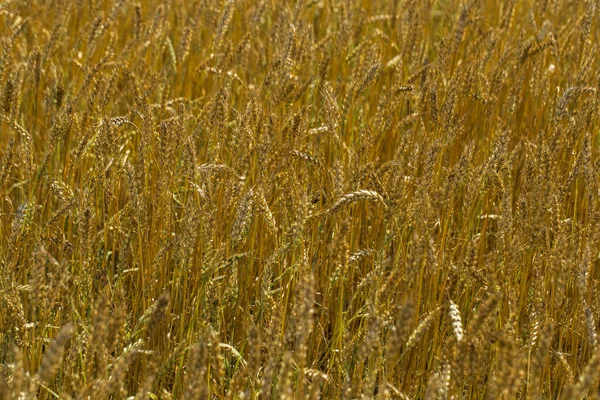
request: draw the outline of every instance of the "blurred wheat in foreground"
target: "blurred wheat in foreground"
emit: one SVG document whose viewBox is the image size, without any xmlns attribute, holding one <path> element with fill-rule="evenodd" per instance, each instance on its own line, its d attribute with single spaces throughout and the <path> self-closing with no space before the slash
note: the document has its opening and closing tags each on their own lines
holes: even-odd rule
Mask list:
<svg viewBox="0 0 600 400">
<path fill-rule="evenodd" d="M 600 0 L 298 0 L 8 0 L 0 2 L 0 399 L 517 399 L 598 399 L 600 372 L 600 47 Z"/>
</svg>

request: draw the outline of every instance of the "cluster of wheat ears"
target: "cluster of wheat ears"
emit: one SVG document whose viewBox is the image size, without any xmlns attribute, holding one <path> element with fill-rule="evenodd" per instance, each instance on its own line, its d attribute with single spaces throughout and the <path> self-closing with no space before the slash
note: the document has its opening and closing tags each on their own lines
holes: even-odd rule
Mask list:
<svg viewBox="0 0 600 400">
<path fill-rule="evenodd" d="M 600 341 L 597 335 L 600 309 L 600 0 L 168 0 L 3 0 L 0 11 L 0 399 L 242 399 L 343 398 L 450 399 L 598 399 L 600 371 Z"/>
</svg>

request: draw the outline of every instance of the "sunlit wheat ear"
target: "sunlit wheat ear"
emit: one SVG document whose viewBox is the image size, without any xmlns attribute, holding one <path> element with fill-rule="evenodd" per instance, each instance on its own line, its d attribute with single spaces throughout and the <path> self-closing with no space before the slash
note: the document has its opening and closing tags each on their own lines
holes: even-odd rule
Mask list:
<svg viewBox="0 0 600 400">
<path fill-rule="evenodd" d="M 450 299 L 449 315 L 451 320 L 454 333 L 457 341 L 460 342 L 463 338 L 464 334 L 463 333 L 463 326 L 458 306 Z"/>
<path fill-rule="evenodd" d="M 382 196 L 378 193 L 374 191 L 370 190 L 360 190 L 350 193 L 344 194 L 326 213 L 332 214 L 336 212 L 341 208 L 349 204 L 360 201 L 370 201 L 379 202 L 386 207 L 385 201 Z"/>
</svg>

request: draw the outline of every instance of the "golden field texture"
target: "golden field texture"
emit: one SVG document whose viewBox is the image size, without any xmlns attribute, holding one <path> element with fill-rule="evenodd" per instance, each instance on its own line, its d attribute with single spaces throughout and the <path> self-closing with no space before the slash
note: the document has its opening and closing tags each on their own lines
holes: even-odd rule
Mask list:
<svg viewBox="0 0 600 400">
<path fill-rule="evenodd" d="M 0 6 L 0 399 L 218 399 L 367 398 L 389 399 L 598 399 L 600 371 L 600 339 L 597 335 L 600 307 L 600 113 L 600 2 L 596 0 L 395 0 L 267 0 L 4 0 Z"/>
</svg>

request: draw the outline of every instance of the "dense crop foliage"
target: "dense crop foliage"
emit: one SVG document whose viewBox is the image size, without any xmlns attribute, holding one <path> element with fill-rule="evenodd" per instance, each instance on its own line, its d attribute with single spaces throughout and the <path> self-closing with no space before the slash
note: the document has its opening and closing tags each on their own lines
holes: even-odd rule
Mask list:
<svg viewBox="0 0 600 400">
<path fill-rule="evenodd" d="M 600 369 L 600 341 L 597 335 L 600 306 L 600 100 L 600 3 L 596 0 L 391 0 L 171 0 L 5 0 L 0 5 L 0 399 L 233 398 L 562 399 L 597 398 Z"/>
</svg>

